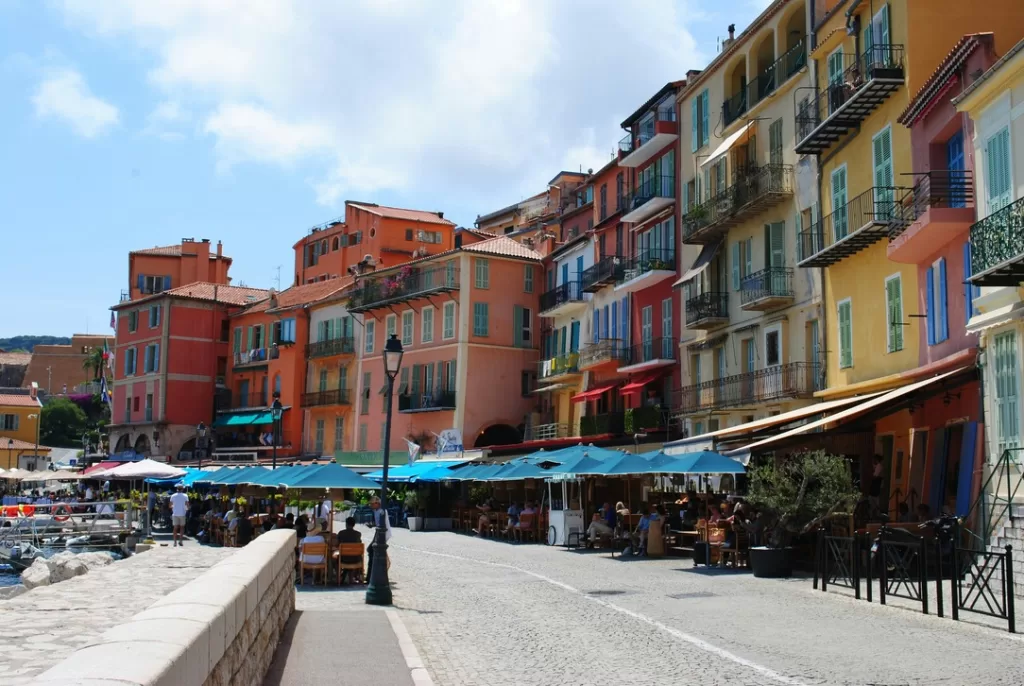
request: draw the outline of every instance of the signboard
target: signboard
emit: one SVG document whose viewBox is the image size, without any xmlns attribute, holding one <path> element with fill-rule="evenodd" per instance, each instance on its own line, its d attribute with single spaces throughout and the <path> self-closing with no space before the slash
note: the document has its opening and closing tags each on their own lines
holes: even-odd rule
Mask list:
<svg viewBox="0 0 1024 686">
<path fill-rule="evenodd" d="M 442 431 L 437 437 L 437 450 L 438 454 L 461 453 L 464 451 L 463 438 L 460 430 L 456 428 L 450 428 Z"/>
</svg>

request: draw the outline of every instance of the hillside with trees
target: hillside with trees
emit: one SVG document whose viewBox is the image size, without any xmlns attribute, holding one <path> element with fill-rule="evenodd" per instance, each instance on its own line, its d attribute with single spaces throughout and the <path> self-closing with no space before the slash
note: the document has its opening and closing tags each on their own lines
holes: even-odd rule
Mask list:
<svg viewBox="0 0 1024 686">
<path fill-rule="evenodd" d="M 0 350 L 11 352 L 32 352 L 36 345 L 67 345 L 71 343 L 71 337 L 39 335 L 21 335 L 8 338 L 0 338 Z"/>
</svg>

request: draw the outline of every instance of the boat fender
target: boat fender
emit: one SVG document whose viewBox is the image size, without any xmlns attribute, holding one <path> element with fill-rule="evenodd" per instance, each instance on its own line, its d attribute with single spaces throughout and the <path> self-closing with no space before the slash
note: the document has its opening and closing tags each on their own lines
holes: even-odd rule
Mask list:
<svg viewBox="0 0 1024 686">
<path fill-rule="evenodd" d="M 71 508 L 66 504 L 61 503 L 53 510 L 53 519 L 58 522 L 64 522 L 70 519 L 72 512 Z"/>
</svg>

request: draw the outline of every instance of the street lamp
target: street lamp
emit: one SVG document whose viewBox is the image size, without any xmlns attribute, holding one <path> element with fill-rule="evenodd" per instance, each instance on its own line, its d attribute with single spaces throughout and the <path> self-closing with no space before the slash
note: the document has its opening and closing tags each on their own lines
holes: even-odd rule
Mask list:
<svg viewBox="0 0 1024 686">
<path fill-rule="evenodd" d="M 14 440 L 9 437 L 7 446 L 9 454 L 8 461 L 8 469 L 13 469 L 12 463 L 13 457 L 13 450 Z"/>
<path fill-rule="evenodd" d="M 205 451 L 205 440 L 207 429 L 204 423 L 200 422 L 197 428 L 197 437 L 196 445 L 198 457 L 198 468 L 202 470 L 202 462 L 203 454 Z"/>
<path fill-rule="evenodd" d="M 396 334 L 392 334 L 386 343 L 383 354 L 384 367 L 387 378 L 387 404 L 383 451 L 383 465 L 380 497 L 381 507 L 385 520 L 384 524 L 376 527 L 373 551 L 374 556 L 371 574 L 366 594 L 366 603 L 377 605 L 392 605 L 392 594 L 388 578 L 387 563 L 387 545 L 386 538 L 388 513 L 387 512 L 388 501 L 387 496 L 393 401 L 393 391 L 394 381 L 401 367 L 403 352 L 402 345 Z"/>
<path fill-rule="evenodd" d="M 275 393 L 275 397 L 271 407 L 271 411 L 273 423 L 273 446 L 272 469 L 276 470 L 277 448 L 280 436 L 280 425 L 283 413 L 283 407 L 278 396 Z"/>
<path fill-rule="evenodd" d="M 38 463 L 38 457 L 40 436 L 41 412 L 39 413 L 34 413 L 27 415 L 29 419 L 35 419 L 36 423 L 36 435 L 34 455 L 35 457 L 35 463 Z"/>
</svg>

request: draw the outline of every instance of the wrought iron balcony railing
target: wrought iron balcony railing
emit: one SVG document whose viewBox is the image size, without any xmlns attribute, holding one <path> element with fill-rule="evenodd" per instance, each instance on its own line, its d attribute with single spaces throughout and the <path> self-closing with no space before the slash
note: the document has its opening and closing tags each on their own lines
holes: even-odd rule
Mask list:
<svg viewBox="0 0 1024 686">
<path fill-rule="evenodd" d="M 752 107 L 773 92 L 806 65 L 806 37 L 799 40 L 772 64 L 759 74 L 747 87 L 747 103 Z"/>
<path fill-rule="evenodd" d="M 443 266 L 409 271 L 400 270 L 392 276 L 384 277 L 371 277 L 363 281 L 351 292 L 348 307 L 349 312 L 363 312 L 374 308 L 405 301 L 438 293 L 454 291 L 460 288 L 459 270 L 452 261 Z"/>
<path fill-rule="evenodd" d="M 581 436 L 588 436 L 608 434 L 620 435 L 624 432 L 625 418 L 623 412 L 612 412 L 603 414 L 587 415 L 580 418 L 580 432 Z"/>
<path fill-rule="evenodd" d="M 746 406 L 783 399 L 810 398 L 819 387 L 818 379 L 822 370 L 818 365 L 802 362 L 794 362 L 708 381 L 681 388 L 677 393 L 676 412 L 683 415 L 716 410 L 731 407 Z"/>
<path fill-rule="evenodd" d="M 972 275 L 969 280 L 974 286 L 1017 286 L 1024 280 L 1024 196 L 972 225 L 970 230 L 971 262 Z"/>
<path fill-rule="evenodd" d="M 705 292 L 687 300 L 685 306 L 685 319 L 688 326 L 708 320 L 728 319 L 728 292 Z"/>
<path fill-rule="evenodd" d="M 746 87 L 742 87 L 741 89 L 723 102 L 722 108 L 723 126 L 728 126 L 747 110 L 747 91 Z"/>
<path fill-rule="evenodd" d="M 581 302 L 584 300 L 582 286 L 580 281 L 570 281 L 562 284 L 542 294 L 539 303 L 541 313 L 557 308 L 568 303 L 577 302 Z"/>
<path fill-rule="evenodd" d="M 661 360 L 675 360 L 677 356 L 676 338 L 671 337 L 659 337 L 646 340 L 629 348 L 625 361 L 626 366 L 636 365 Z"/>
<path fill-rule="evenodd" d="M 270 358 L 269 350 L 265 348 L 258 348 L 251 350 L 234 352 L 233 357 L 234 366 L 239 367 L 249 365 L 255 365 L 266 364 Z"/>
<path fill-rule="evenodd" d="M 904 193 L 890 220 L 889 229 L 889 240 L 897 238 L 911 224 L 918 219 L 930 208 L 952 209 L 961 208 L 970 208 L 974 206 L 974 197 L 973 174 L 968 170 L 937 170 L 918 175 L 918 180 L 913 189 Z"/>
<path fill-rule="evenodd" d="M 258 392 L 252 392 L 238 393 L 227 391 L 221 391 L 215 398 L 215 409 L 219 411 L 251 408 L 258 409 L 269 407 L 269 405 L 272 401 L 268 393 Z"/>
<path fill-rule="evenodd" d="M 675 198 L 675 175 L 662 175 L 648 178 L 638 184 L 634 189 L 627 201 L 627 213 L 637 209 L 656 198 Z"/>
<path fill-rule="evenodd" d="M 637 126 L 635 135 L 632 131 L 619 141 L 619 149 L 621 153 L 628 154 L 641 147 L 655 137 L 657 130 L 657 122 L 676 122 L 676 113 L 674 108 L 666 110 L 657 110 L 652 117 L 648 117 L 642 120 Z"/>
<path fill-rule="evenodd" d="M 339 389 L 327 390 L 305 393 L 303 396 L 303 407 L 338 405 L 346 405 L 350 404 L 350 389 L 344 388 Z"/>
<path fill-rule="evenodd" d="M 417 412 L 451 410 L 456 409 L 456 393 L 452 391 L 443 391 L 428 394 L 406 395 L 399 395 L 398 412 Z"/>
<path fill-rule="evenodd" d="M 702 203 L 692 206 L 683 218 L 683 240 L 689 242 L 709 242 L 717 239 L 726 230 L 775 204 L 793 193 L 793 167 L 789 165 L 770 164 L 762 166 L 754 166 L 737 175 L 733 184 Z"/>
<path fill-rule="evenodd" d="M 623 271 L 625 259 L 618 256 L 606 256 L 583 272 L 581 283 L 583 292 L 594 292 L 619 280 Z"/>
<path fill-rule="evenodd" d="M 532 426 L 527 426 L 524 440 L 528 441 L 533 440 L 548 440 L 569 437 L 569 425 L 564 423 L 548 423 Z"/>
<path fill-rule="evenodd" d="M 901 198 L 909 189 L 898 187 L 874 187 L 857 196 L 822 219 L 815 225 L 799 234 L 799 267 L 816 267 L 829 266 L 875 243 L 889 234 L 889 225 L 897 213 Z"/>
<path fill-rule="evenodd" d="M 579 368 L 586 368 L 613 361 L 623 361 L 627 359 L 629 347 L 625 342 L 619 339 L 604 339 L 584 346 L 579 355 Z"/>
<path fill-rule="evenodd" d="M 307 344 L 305 350 L 307 358 L 327 357 L 336 355 L 351 354 L 356 350 L 353 337 L 342 337 L 333 339 Z"/>
<path fill-rule="evenodd" d="M 741 281 L 741 306 L 747 306 L 761 301 L 790 298 L 794 298 L 793 283 L 793 270 L 785 267 L 768 267 L 744 277 Z"/>
<path fill-rule="evenodd" d="M 579 371 L 578 366 L 580 354 L 576 352 L 571 352 L 538 362 L 539 371 L 539 379 L 546 379 L 564 374 L 575 373 Z"/>
<path fill-rule="evenodd" d="M 637 278 L 651 271 L 676 271 L 674 250 L 664 249 L 650 249 L 642 252 L 632 258 L 624 259 L 621 274 L 616 280 L 616 284 L 622 284 Z"/>
</svg>

